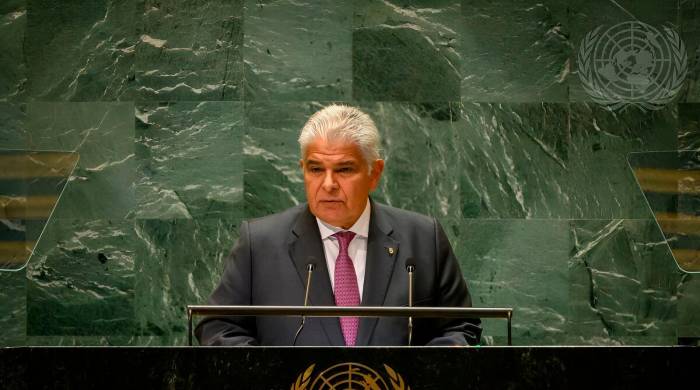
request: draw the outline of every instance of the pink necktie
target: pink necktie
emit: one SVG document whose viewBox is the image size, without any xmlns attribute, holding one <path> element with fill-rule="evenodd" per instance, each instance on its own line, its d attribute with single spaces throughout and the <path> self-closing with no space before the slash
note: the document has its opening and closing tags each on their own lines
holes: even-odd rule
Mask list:
<svg viewBox="0 0 700 390">
<path fill-rule="evenodd" d="M 349 231 L 335 233 L 333 236 L 337 238 L 339 243 L 340 249 L 339 254 L 336 260 L 334 275 L 335 299 L 336 306 L 359 306 L 360 302 L 360 297 L 355 270 L 352 261 L 348 253 L 348 248 L 350 243 L 356 234 Z M 355 345 L 356 338 L 359 325 L 359 317 L 341 317 L 340 322 L 346 345 L 351 346 Z"/>
</svg>

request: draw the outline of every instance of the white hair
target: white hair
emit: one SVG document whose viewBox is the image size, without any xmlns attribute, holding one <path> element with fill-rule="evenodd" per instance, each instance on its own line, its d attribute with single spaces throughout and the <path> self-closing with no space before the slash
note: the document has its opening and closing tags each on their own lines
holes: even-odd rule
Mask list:
<svg viewBox="0 0 700 390">
<path fill-rule="evenodd" d="M 380 137 L 376 125 L 369 115 L 354 107 L 343 105 L 332 104 L 318 111 L 311 116 L 303 127 L 298 139 L 303 159 L 309 145 L 316 139 L 320 137 L 326 141 L 339 141 L 353 143 L 358 146 L 369 167 L 369 172 L 371 173 L 373 163 L 380 158 Z"/>
</svg>

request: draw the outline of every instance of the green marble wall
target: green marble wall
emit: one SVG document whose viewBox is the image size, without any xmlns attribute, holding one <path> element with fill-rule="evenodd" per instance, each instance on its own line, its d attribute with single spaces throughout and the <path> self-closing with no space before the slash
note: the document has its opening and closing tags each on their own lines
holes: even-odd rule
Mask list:
<svg viewBox="0 0 700 390">
<path fill-rule="evenodd" d="M 700 142 L 700 1 L 617 0 L 618 4 L 646 23 L 673 26 L 687 43 L 690 70 L 686 86 L 677 101 L 658 112 L 629 111 L 612 113 L 595 105 L 580 86 L 574 57 L 583 36 L 597 26 L 631 19 L 611 1 L 420 0 L 296 1 L 6 0 L 0 4 L 0 148 L 77 151 L 82 157 L 28 267 L 20 272 L 0 272 L 0 345 L 180 345 L 186 342 L 185 304 L 203 303 L 218 279 L 242 219 L 265 215 L 304 201 L 296 137 L 307 116 L 331 101 L 358 105 L 373 116 L 381 130 L 387 167 L 375 199 L 438 217 L 445 226 L 472 289 L 476 306 L 514 306 L 514 343 L 522 345 L 590 345 L 675 344 L 678 337 L 700 335 L 700 277 L 679 271 L 625 160 L 629 152 L 699 148 Z M 493 320 L 485 322 L 485 343 L 505 343 L 505 323 Z M 32 221 L 1 221 L 7 226 L 32 230 Z"/>
</svg>

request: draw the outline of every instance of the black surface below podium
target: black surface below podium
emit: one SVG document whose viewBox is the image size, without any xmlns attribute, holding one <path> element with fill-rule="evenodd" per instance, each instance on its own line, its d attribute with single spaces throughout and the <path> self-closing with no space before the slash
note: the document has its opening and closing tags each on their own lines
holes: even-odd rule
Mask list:
<svg viewBox="0 0 700 390">
<path fill-rule="evenodd" d="M 513 347 L 425 348 L 306 348 L 240 347 L 236 348 L 180 347 L 24 347 L 0 349 L 0 389 L 36 389 L 141 388 L 158 389 L 162 388 L 259 389 L 412 389 L 553 388 L 640 388 L 683 386 L 696 387 L 699 379 L 700 347 Z"/>
</svg>

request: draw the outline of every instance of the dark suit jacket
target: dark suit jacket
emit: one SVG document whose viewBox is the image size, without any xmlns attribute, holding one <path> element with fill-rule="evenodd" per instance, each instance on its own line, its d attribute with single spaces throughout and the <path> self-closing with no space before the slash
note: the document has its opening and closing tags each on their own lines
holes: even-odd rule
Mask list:
<svg viewBox="0 0 700 390">
<path fill-rule="evenodd" d="M 303 305 L 307 263 L 310 256 L 317 258 L 309 295 L 309 305 L 334 306 L 334 299 L 317 222 L 305 203 L 280 213 L 241 223 L 239 240 L 229 256 L 221 281 L 209 299 L 210 305 Z M 408 277 L 404 262 L 411 257 L 415 259 L 414 306 L 471 306 L 471 298 L 445 233 L 435 219 L 371 201 L 371 213 L 367 247 L 367 257 L 362 306 L 408 306 Z M 299 317 L 209 317 L 201 321 L 194 332 L 202 345 L 291 345 L 301 321 Z M 480 340 L 481 328 L 479 319 L 415 319 L 412 345 L 456 345 L 477 344 Z M 406 318 L 360 318 L 356 345 L 406 345 L 408 332 Z M 295 345 L 342 346 L 344 342 L 338 317 L 313 317 L 308 319 Z M 394 248 L 393 255 L 387 248 Z"/>
</svg>

